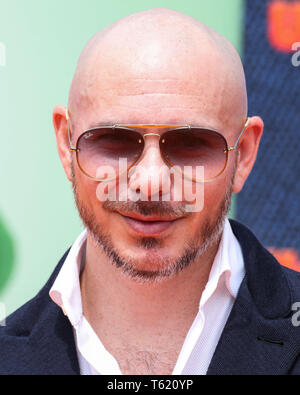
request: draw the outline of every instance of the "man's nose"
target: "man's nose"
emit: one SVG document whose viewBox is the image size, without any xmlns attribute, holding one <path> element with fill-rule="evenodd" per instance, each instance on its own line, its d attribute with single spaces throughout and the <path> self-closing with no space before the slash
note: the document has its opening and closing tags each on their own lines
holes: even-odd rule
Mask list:
<svg viewBox="0 0 300 395">
<path fill-rule="evenodd" d="M 129 188 L 134 192 L 140 193 L 142 199 L 149 201 L 158 200 L 167 192 L 169 192 L 170 182 L 169 169 L 162 157 L 159 144 L 159 135 L 152 134 L 144 137 L 145 139 L 145 147 L 142 156 L 135 166 L 129 171 Z"/>
</svg>

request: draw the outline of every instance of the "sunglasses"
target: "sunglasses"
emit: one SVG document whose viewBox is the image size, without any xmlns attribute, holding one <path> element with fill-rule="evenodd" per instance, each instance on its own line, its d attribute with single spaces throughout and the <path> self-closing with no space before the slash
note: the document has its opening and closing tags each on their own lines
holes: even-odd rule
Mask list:
<svg viewBox="0 0 300 395">
<path fill-rule="evenodd" d="M 66 111 L 67 119 L 70 150 L 76 153 L 77 162 L 80 169 L 85 175 L 96 181 L 107 181 L 107 178 L 99 177 L 99 170 L 110 166 L 115 170 L 115 174 L 119 174 L 119 163 L 120 158 L 127 160 L 127 172 L 138 162 L 144 151 L 146 138 L 150 136 L 156 136 L 159 140 L 160 153 L 166 165 L 173 168 L 184 176 L 195 182 L 206 182 L 215 179 L 225 170 L 228 160 L 228 154 L 236 150 L 240 140 L 249 123 L 248 118 L 234 146 L 229 147 L 224 136 L 219 132 L 198 126 L 178 125 L 126 125 L 100 126 L 87 130 L 80 135 L 74 147 L 71 142 L 70 119 L 68 111 Z M 204 177 L 198 178 L 197 170 L 200 166 L 204 168 Z M 153 132 L 157 130 L 164 130 L 161 134 Z M 146 130 L 151 130 L 151 133 L 141 133 Z"/>
</svg>

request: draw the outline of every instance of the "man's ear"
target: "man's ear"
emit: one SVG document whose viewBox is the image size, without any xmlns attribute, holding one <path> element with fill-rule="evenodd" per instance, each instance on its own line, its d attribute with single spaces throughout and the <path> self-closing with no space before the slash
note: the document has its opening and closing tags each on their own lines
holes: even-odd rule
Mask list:
<svg viewBox="0 0 300 395">
<path fill-rule="evenodd" d="M 259 146 L 263 131 L 264 124 L 261 118 L 257 116 L 249 118 L 249 123 L 240 141 L 238 150 L 238 154 L 237 167 L 234 181 L 233 190 L 234 193 L 239 193 L 242 189 L 252 169 L 256 159 Z"/>
<path fill-rule="evenodd" d="M 54 108 L 53 113 L 53 123 L 56 135 L 58 153 L 64 169 L 68 179 L 72 181 L 71 151 L 70 151 L 68 135 L 67 120 L 66 113 L 66 109 L 63 105 L 59 105 Z"/>
</svg>

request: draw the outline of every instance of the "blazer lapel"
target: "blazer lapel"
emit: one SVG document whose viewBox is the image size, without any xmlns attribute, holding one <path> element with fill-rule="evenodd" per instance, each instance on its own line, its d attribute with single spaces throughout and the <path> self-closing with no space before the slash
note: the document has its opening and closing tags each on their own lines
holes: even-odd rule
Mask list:
<svg viewBox="0 0 300 395">
<path fill-rule="evenodd" d="M 248 229 L 232 220 L 231 222 L 232 228 L 240 243 L 243 253 L 246 271 L 246 275 L 241 285 L 238 295 L 211 362 L 207 374 L 211 375 L 274 374 L 278 375 L 286 374 L 291 367 L 300 350 L 300 330 L 292 325 L 291 314 L 291 309 L 294 299 L 284 270 L 270 253 L 262 247 L 255 237 Z"/>
</svg>

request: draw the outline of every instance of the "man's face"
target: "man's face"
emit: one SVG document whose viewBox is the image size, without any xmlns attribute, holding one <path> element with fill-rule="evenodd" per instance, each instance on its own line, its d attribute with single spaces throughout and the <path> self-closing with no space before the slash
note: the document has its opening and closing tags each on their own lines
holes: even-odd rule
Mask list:
<svg viewBox="0 0 300 395">
<path fill-rule="evenodd" d="M 204 189 L 204 208 L 199 212 L 185 213 L 186 202 L 154 202 L 148 201 L 128 202 L 101 202 L 97 196 L 97 188 L 99 184 L 81 173 L 73 156 L 73 183 L 77 204 L 82 218 L 94 239 L 101 246 L 112 261 L 133 277 L 147 279 L 169 276 L 189 265 L 200 254 L 204 254 L 209 248 L 217 245 L 225 216 L 229 208 L 234 172 L 236 155 L 231 154 L 225 172 L 214 180 L 202 185 Z M 169 72 L 156 77 L 152 64 L 138 66 L 137 62 L 121 71 L 111 66 L 104 76 L 94 73 L 87 85 L 91 88 L 86 93 L 88 100 L 84 106 L 78 109 L 73 126 L 73 140 L 75 141 L 82 132 L 98 124 L 124 124 L 197 125 L 217 130 L 224 134 L 230 146 L 235 142 L 236 130 L 230 130 L 220 117 L 222 102 L 220 98 L 216 100 L 218 77 L 213 80 L 205 69 L 208 83 L 203 81 L 203 74 L 198 72 L 195 65 L 194 78 L 189 79 L 191 64 L 186 71 L 183 64 L 179 73 L 169 61 Z M 139 189 L 146 195 L 152 178 L 157 175 L 156 170 L 165 165 L 160 153 L 158 137 L 150 136 L 145 139 L 144 151 L 137 165 L 148 171 L 138 179 Z M 171 193 L 177 188 L 174 179 L 170 181 Z M 128 188 L 132 188 L 132 182 L 138 171 L 128 180 Z M 107 70 L 107 65 L 100 61 L 99 69 Z M 148 133 L 152 131 L 145 129 L 140 133 Z M 155 223 L 148 221 L 155 219 Z M 168 77 L 173 74 L 173 78 Z"/>
<path fill-rule="evenodd" d="M 69 106 L 71 121 L 73 146 L 83 132 L 100 124 L 105 125 L 125 124 L 130 125 L 191 125 L 219 131 L 226 139 L 229 146 L 233 146 L 242 128 L 247 111 L 247 104 L 244 74 L 239 57 L 225 40 L 213 32 L 182 15 L 151 12 L 126 19 L 94 39 L 88 44 L 80 59 L 71 87 Z M 142 167 L 144 171 L 135 170 L 129 176 L 127 190 L 139 192 L 144 199 L 135 202 L 101 201 L 98 194 L 101 184 L 86 176 L 78 166 L 75 153 L 70 154 L 67 136 L 64 109 L 58 105 L 54 112 L 54 123 L 57 134 L 59 153 L 68 178 L 72 180 L 76 199 L 80 214 L 89 232 L 89 240 L 100 254 L 104 252 L 111 262 L 134 279 L 155 280 L 169 277 L 190 265 L 197 264 L 197 257 L 203 256 L 202 262 L 211 262 L 217 250 L 225 216 L 228 210 L 232 191 L 237 192 L 241 189 L 254 163 L 262 129 L 262 121 L 257 117 L 252 117 L 250 128 L 239 152 L 230 152 L 225 171 L 212 181 L 202 184 L 204 196 L 197 196 L 199 202 L 203 197 L 203 209 L 193 212 L 185 212 L 187 201 L 176 201 L 174 194 L 179 189 L 175 179 L 163 173 L 161 180 L 151 192 L 163 200 L 163 186 L 170 184 L 170 201 L 152 201 L 149 191 L 161 168 L 166 165 L 161 155 L 158 136 L 150 133 L 162 134 L 163 130 L 139 129 L 141 134 L 146 134 L 144 150 L 136 165 Z"/>
</svg>

